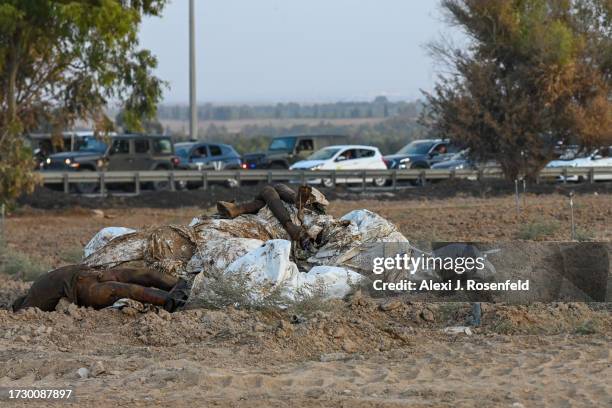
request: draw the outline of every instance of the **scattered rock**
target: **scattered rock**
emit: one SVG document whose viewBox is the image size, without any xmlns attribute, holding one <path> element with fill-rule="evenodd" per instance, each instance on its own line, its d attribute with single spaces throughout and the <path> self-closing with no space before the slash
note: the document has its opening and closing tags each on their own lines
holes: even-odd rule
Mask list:
<svg viewBox="0 0 612 408">
<path fill-rule="evenodd" d="M 348 358 L 348 355 L 344 353 L 339 352 L 337 353 L 331 353 L 323 354 L 319 357 L 321 362 L 326 362 L 339 361 L 344 360 Z"/>
<path fill-rule="evenodd" d="M 252 328 L 254 332 L 263 332 L 266 330 L 266 326 L 262 323 L 260 322 L 256 322 L 253 326 Z"/>
<path fill-rule="evenodd" d="M 47 331 L 47 327 L 43 325 L 42 325 L 35 329 L 34 333 L 37 337 L 38 336 L 45 334 Z"/>
<path fill-rule="evenodd" d="M 314 317 L 317 319 L 326 319 L 329 315 L 329 314 L 320 310 L 319 310 L 315 312 Z"/>
<path fill-rule="evenodd" d="M 347 353 L 355 353 L 358 349 L 356 344 L 352 341 L 348 339 L 347 339 L 343 342 L 342 349 Z"/>
<path fill-rule="evenodd" d="M 389 311 L 397 309 L 401 307 L 402 306 L 402 302 L 398 299 L 393 299 L 382 304 L 378 307 L 383 311 Z"/>
<path fill-rule="evenodd" d="M 345 335 L 346 334 L 344 328 L 340 326 L 341 327 L 338 327 L 333 331 L 332 336 L 335 338 L 343 338 Z"/>
<path fill-rule="evenodd" d="M 62 313 L 68 314 L 69 312 L 69 306 L 73 304 L 67 299 L 68 298 L 62 297 L 59 301 L 55 308 L 56 311 Z"/>
<path fill-rule="evenodd" d="M 285 320 L 280 320 L 278 324 L 278 328 L 284 330 L 291 330 L 292 328 L 290 323 Z"/>
<path fill-rule="evenodd" d="M 350 300 L 350 303 L 352 307 L 364 307 L 369 305 L 370 301 L 364 295 L 361 290 L 357 290 L 353 295 Z"/>
<path fill-rule="evenodd" d="M 159 309 L 158 312 L 159 317 L 160 317 L 165 320 L 170 320 L 172 316 L 171 315 L 169 312 L 163 309 Z"/>
<path fill-rule="evenodd" d="M 384 330 L 392 337 L 399 340 L 404 342 L 407 343 L 411 341 L 411 334 L 412 336 L 414 330 L 410 327 L 390 327 Z"/>
<path fill-rule="evenodd" d="M 89 377 L 90 373 L 89 369 L 85 368 L 86 367 L 82 367 L 77 370 L 77 374 L 81 379 L 85 379 Z"/>
<path fill-rule="evenodd" d="M 280 338 L 283 338 L 288 337 L 293 333 L 293 329 L 292 325 L 288 322 L 284 320 L 280 320 L 282 321 L 279 321 L 278 327 L 276 331 L 276 336 Z"/>
<path fill-rule="evenodd" d="M 427 308 L 422 310 L 420 316 L 424 321 L 431 322 L 435 321 L 435 318 L 433 313 L 429 308 L 428 310 Z"/>
<path fill-rule="evenodd" d="M 91 366 L 90 371 L 92 376 L 95 377 L 99 376 L 101 374 L 106 372 L 105 368 L 102 363 L 101 361 L 97 361 Z"/>
<path fill-rule="evenodd" d="M 92 215 L 96 218 L 103 218 L 105 217 L 105 213 L 102 210 L 98 209 L 92 209 L 91 211 Z"/>
<path fill-rule="evenodd" d="M 17 340 L 21 341 L 19 342 L 28 343 L 30 341 L 30 337 L 26 335 L 21 335 L 17 337 Z"/>
<path fill-rule="evenodd" d="M 139 312 L 135 309 L 131 307 L 123 307 L 121 310 L 122 313 L 128 316 L 136 316 L 138 313 Z"/>
</svg>

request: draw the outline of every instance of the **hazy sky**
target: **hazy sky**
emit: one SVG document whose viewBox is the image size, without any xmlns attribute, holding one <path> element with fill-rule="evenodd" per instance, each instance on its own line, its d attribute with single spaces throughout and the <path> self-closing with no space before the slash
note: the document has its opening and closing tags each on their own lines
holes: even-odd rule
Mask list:
<svg viewBox="0 0 612 408">
<path fill-rule="evenodd" d="M 234 103 L 247 102 L 317 102 L 347 100 L 369 100 L 378 95 L 385 95 L 392 99 L 414 100 L 420 96 L 419 89 L 431 89 L 435 76 L 434 64 L 422 46 L 429 41 L 450 32 L 441 19 L 437 0 L 196 0 L 198 102 Z M 149 18 L 143 24 L 140 36 L 142 46 L 152 50 L 159 59 L 158 75 L 170 83 L 170 88 L 165 93 L 165 103 L 188 103 L 188 0 L 172 0 L 161 18 Z"/>
</svg>

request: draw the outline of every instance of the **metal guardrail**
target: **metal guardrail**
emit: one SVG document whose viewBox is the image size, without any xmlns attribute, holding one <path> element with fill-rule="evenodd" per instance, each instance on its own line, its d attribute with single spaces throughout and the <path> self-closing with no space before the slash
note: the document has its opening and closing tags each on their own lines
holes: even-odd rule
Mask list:
<svg viewBox="0 0 612 408">
<path fill-rule="evenodd" d="M 62 184 L 65 192 L 70 192 L 70 185 L 78 183 L 97 183 L 102 194 L 108 184 L 123 183 L 135 184 L 135 192 L 140 192 L 141 183 L 168 182 L 170 189 L 174 189 L 177 182 L 190 182 L 201 183 L 206 190 L 211 182 L 223 182 L 234 179 L 238 186 L 244 181 L 273 182 L 289 182 L 306 183 L 326 179 L 333 185 L 350 181 L 351 183 L 362 184 L 363 190 L 374 179 L 385 178 L 395 188 L 400 181 L 420 181 L 424 184 L 429 180 L 462 179 L 480 180 L 490 178 L 503 178 L 503 173 L 500 167 L 490 167 L 476 170 L 416 169 L 388 170 L 325 170 L 307 171 L 285 170 L 224 170 L 216 171 L 208 170 L 198 171 L 186 170 L 126 171 L 95 172 L 91 171 L 77 172 L 79 171 L 64 172 L 40 171 L 44 185 Z M 563 177 L 576 176 L 593 183 L 597 176 L 612 176 L 612 168 L 608 167 L 560 167 L 558 168 L 545 168 L 539 173 L 538 182 Z"/>
</svg>

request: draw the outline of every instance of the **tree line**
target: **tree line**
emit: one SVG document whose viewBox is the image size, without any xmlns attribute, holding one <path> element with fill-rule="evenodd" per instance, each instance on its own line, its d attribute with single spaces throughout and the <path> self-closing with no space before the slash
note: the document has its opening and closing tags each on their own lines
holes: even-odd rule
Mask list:
<svg viewBox="0 0 612 408">
<path fill-rule="evenodd" d="M 281 103 L 270 105 L 222 105 L 206 104 L 198 106 L 198 118 L 202 120 L 217 120 L 221 121 L 247 119 L 296 119 L 305 118 L 310 119 L 373 118 L 383 118 L 399 116 L 416 116 L 422 109 L 422 102 L 390 101 L 385 96 L 380 96 L 369 102 L 342 102 L 315 104 Z M 177 120 L 188 121 L 190 116 L 189 107 L 185 105 L 169 105 L 165 104 L 158 107 L 158 119 L 163 120 Z"/>
<path fill-rule="evenodd" d="M 328 134 L 347 135 L 347 143 L 356 144 L 376 145 L 385 154 L 394 153 L 412 140 L 424 138 L 431 135 L 428 129 L 418 123 L 417 117 L 398 116 L 377 123 L 356 125 L 338 125 L 330 122 L 322 121 L 315 125 L 293 125 L 289 126 L 251 125 L 244 126 L 239 133 L 230 132 L 226 127 L 212 124 L 199 136 L 203 139 L 216 142 L 230 144 L 241 154 L 259 151 L 265 151 L 272 137 L 285 135 L 308 134 Z M 174 135 L 179 140 L 189 138 L 185 135 Z"/>
</svg>

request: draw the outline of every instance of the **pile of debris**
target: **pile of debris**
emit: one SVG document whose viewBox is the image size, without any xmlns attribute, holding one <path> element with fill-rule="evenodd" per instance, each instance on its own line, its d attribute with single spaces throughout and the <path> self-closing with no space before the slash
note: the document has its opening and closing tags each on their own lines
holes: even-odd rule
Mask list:
<svg viewBox="0 0 612 408">
<path fill-rule="evenodd" d="M 241 286 L 254 302 L 281 292 L 284 297 L 292 299 L 298 294 L 317 291 L 324 287 L 327 298 L 340 298 L 346 295 L 367 276 L 372 273 L 370 259 L 359 258 L 364 245 L 385 242 L 409 242 L 392 223 L 366 209 L 353 211 L 337 219 L 319 210 L 328 204 L 322 194 L 313 188 L 311 196 L 319 211 L 285 202 L 283 204 L 292 221 L 307 233 L 313 245 L 307 250 L 299 247 L 269 207 L 265 206 L 255 213 L 242 215 L 229 219 L 219 215 L 195 217 L 189 225 L 171 225 L 138 231 L 117 227 L 105 228 L 93 237 L 85 248 L 84 264 L 93 267 L 113 268 L 124 264 L 138 262 L 167 274 L 180 277 L 191 283 L 189 302 L 208 303 L 216 296 L 210 289 L 222 286 L 220 282 Z"/>
</svg>

